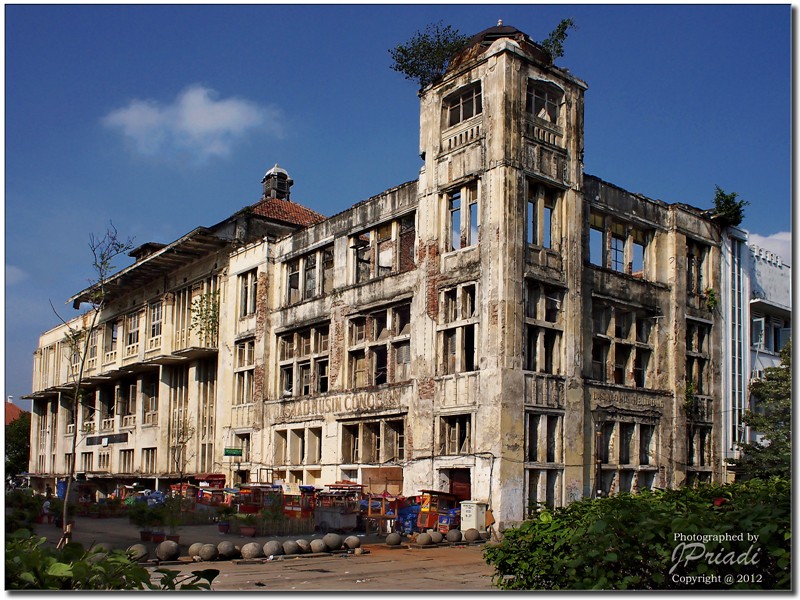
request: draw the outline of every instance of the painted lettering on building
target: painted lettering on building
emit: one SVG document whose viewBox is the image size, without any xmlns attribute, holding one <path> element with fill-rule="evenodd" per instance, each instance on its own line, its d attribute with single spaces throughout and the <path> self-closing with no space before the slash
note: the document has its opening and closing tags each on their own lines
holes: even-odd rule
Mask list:
<svg viewBox="0 0 800 600">
<path fill-rule="evenodd" d="M 291 419 L 300 417 L 319 416 L 330 414 L 347 414 L 365 411 L 373 411 L 400 407 L 399 393 L 394 390 L 382 392 L 362 392 L 343 395 L 304 399 L 288 402 L 282 408 L 282 418 Z"/>
<path fill-rule="evenodd" d="M 608 405 L 625 405 L 638 408 L 649 408 L 664 409 L 664 399 L 660 397 L 654 396 L 603 390 L 604 391 L 592 390 L 591 395 L 593 403 Z"/>
</svg>

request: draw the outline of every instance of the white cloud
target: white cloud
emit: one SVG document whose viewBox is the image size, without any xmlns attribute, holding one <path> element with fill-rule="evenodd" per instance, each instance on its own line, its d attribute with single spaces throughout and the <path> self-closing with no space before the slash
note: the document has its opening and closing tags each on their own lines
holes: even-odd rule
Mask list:
<svg viewBox="0 0 800 600">
<path fill-rule="evenodd" d="M 779 232 L 767 236 L 763 236 L 755 233 L 749 233 L 749 243 L 762 247 L 780 256 L 785 264 L 792 265 L 792 236 L 791 232 Z"/>
<path fill-rule="evenodd" d="M 16 266 L 10 265 L 6 265 L 5 274 L 6 285 L 13 285 L 18 283 L 28 278 L 28 274 L 24 271 Z"/>
<path fill-rule="evenodd" d="M 214 157 L 223 157 L 229 155 L 235 143 L 253 130 L 260 129 L 268 131 L 277 137 L 282 137 L 281 116 L 278 108 L 263 106 L 241 98 L 218 98 L 217 92 L 196 83 L 182 91 L 171 104 L 161 104 L 154 100 L 133 99 L 125 106 L 112 111 L 103 118 L 103 124 L 110 128 L 118 130 L 131 141 L 139 152 L 146 155 L 190 156 L 200 163 Z"/>
</svg>

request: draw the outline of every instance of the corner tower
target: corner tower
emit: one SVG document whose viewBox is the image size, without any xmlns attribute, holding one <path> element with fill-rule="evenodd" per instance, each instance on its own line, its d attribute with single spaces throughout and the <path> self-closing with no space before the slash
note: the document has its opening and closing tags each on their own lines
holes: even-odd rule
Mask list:
<svg viewBox="0 0 800 600">
<path fill-rule="evenodd" d="M 560 505 L 584 496 L 585 468 L 565 466 L 584 464 L 583 398 L 579 392 L 569 398 L 570 380 L 581 376 L 582 362 L 574 341 L 580 339 L 581 315 L 580 284 L 581 270 L 583 115 L 583 98 L 587 85 L 553 64 L 549 54 L 518 29 L 500 24 L 475 35 L 453 60 L 442 78 L 421 91 L 420 154 L 424 161 L 419 180 L 420 241 L 424 248 L 431 339 L 435 339 L 440 364 L 430 366 L 438 375 L 430 403 L 440 443 L 449 439 L 451 423 L 470 430 L 470 457 L 444 458 L 435 466 L 441 488 L 468 474 L 474 498 L 489 501 L 500 524 L 522 521 L 531 501 Z"/>
</svg>

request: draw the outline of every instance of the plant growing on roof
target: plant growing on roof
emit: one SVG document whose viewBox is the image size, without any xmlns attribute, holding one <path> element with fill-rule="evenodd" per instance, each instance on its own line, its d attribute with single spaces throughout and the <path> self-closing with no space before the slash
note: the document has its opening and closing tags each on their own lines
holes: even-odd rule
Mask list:
<svg viewBox="0 0 800 600">
<path fill-rule="evenodd" d="M 714 209 L 713 217 L 716 221 L 724 226 L 738 226 L 743 221 L 744 215 L 744 206 L 750 205 L 749 201 L 741 200 L 737 200 L 738 195 L 736 192 L 728 193 L 718 186 L 715 186 Z"/>
<path fill-rule="evenodd" d="M 427 25 L 424 32 L 417 31 L 408 41 L 388 50 L 393 60 L 392 69 L 405 75 L 406 79 L 416 80 L 421 89 L 440 78 L 445 72 L 453 56 L 464 48 L 469 38 L 449 25 L 445 26 L 440 22 Z"/>
<path fill-rule="evenodd" d="M 566 18 L 561 21 L 545 40 L 538 43 L 551 57 L 551 61 L 563 57 L 564 53 L 563 45 L 570 29 L 578 29 L 572 18 Z"/>
</svg>

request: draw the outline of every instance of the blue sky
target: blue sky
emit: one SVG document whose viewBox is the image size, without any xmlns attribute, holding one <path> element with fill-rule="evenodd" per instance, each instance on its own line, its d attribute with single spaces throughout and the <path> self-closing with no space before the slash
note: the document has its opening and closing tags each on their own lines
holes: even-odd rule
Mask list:
<svg viewBox="0 0 800 600">
<path fill-rule="evenodd" d="M 30 392 L 32 357 L 40 333 L 58 324 L 50 302 L 68 319 L 77 313 L 63 303 L 90 279 L 89 233 L 103 233 L 109 221 L 138 244 L 149 241 L 170 242 L 199 225 L 211 225 L 260 198 L 262 174 L 277 162 L 294 178 L 292 199 L 328 215 L 418 176 L 419 110 L 416 85 L 391 69 L 388 50 L 431 23 L 442 21 L 470 36 L 502 20 L 541 40 L 565 17 L 573 17 L 579 29 L 571 32 L 559 64 L 589 84 L 585 100 L 586 172 L 647 197 L 711 208 L 715 184 L 750 201 L 744 227 L 791 262 L 790 43 L 791 5 L 731 5 L 451 5 L 112 6 L 5 5 L 5 156 L 6 394 L 17 399 Z"/>
</svg>

